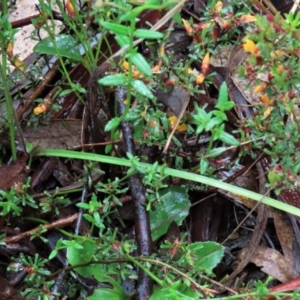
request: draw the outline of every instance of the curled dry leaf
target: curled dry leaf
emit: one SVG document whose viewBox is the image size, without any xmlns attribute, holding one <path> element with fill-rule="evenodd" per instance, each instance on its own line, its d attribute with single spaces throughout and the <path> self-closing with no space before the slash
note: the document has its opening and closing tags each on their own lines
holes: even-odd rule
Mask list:
<svg viewBox="0 0 300 300">
<path fill-rule="evenodd" d="M 293 269 L 292 262 L 284 257 L 281 253 L 273 249 L 266 247 L 262 246 L 258 246 L 256 250 L 251 257 L 250 261 L 258 267 L 262 267 L 260 270 L 267 274 L 282 282 L 285 282 L 293 278 L 293 274 L 292 269 Z M 243 259 L 243 257 L 246 253 L 248 251 L 248 247 L 245 247 L 242 251 L 240 259 Z"/>
</svg>

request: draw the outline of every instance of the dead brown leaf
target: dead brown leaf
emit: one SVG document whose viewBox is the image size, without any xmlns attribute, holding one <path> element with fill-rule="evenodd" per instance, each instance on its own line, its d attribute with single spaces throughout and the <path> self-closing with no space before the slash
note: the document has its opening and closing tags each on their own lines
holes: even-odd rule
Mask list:
<svg viewBox="0 0 300 300">
<path fill-rule="evenodd" d="M 285 282 L 293 278 L 293 273 L 292 268 L 293 270 L 292 262 L 286 258 L 279 252 L 273 249 L 266 247 L 262 246 L 258 246 L 255 251 L 251 257 L 250 261 L 258 267 L 262 267 L 261 270 L 265 273 L 269 275 L 282 282 Z M 241 256 L 241 260 L 243 257 L 248 251 L 248 247 L 245 247 L 242 251 Z"/>
<path fill-rule="evenodd" d="M 66 149 L 73 149 L 77 146 L 78 147 L 81 143 L 80 137 L 81 133 L 81 126 L 82 120 L 51 120 L 48 125 L 38 124 L 37 128 L 29 127 L 25 127 L 23 130 L 23 135 L 26 143 L 28 142 L 32 143 L 34 147 L 38 147 L 43 149 L 47 148 Z M 19 139 L 19 137 L 16 138 Z"/>
<path fill-rule="evenodd" d="M 2 190 L 6 190 L 8 189 L 16 183 L 23 183 L 25 182 L 27 178 L 26 165 L 27 155 L 23 155 L 23 157 L 17 160 L 10 165 L 4 165 L 0 166 L 0 189 Z"/>
</svg>

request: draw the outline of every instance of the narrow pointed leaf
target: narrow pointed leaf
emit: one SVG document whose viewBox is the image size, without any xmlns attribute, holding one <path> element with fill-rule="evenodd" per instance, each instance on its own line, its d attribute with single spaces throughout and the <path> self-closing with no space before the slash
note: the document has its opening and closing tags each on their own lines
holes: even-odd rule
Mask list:
<svg viewBox="0 0 300 300">
<path fill-rule="evenodd" d="M 161 39 L 163 36 L 164 35 L 160 32 L 144 29 L 138 29 L 134 32 L 134 36 L 138 38 L 153 39 Z"/>
<path fill-rule="evenodd" d="M 104 22 L 100 22 L 100 25 L 106 29 L 116 34 L 121 35 L 128 35 L 129 31 L 129 28 L 126 26 L 114 23 L 108 22 L 102 21 Z"/>
<path fill-rule="evenodd" d="M 125 74 L 116 74 L 112 75 L 108 75 L 104 77 L 99 80 L 98 81 L 99 84 L 107 86 L 118 86 L 123 85 L 127 83 L 127 78 Z"/>
<path fill-rule="evenodd" d="M 134 80 L 132 83 L 132 87 L 139 93 L 148 98 L 152 99 L 156 98 L 155 97 L 147 85 L 146 85 L 140 80 Z"/>
<path fill-rule="evenodd" d="M 152 77 L 152 71 L 150 66 L 144 57 L 139 53 L 133 53 L 129 55 L 129 60 L 131 60 L 131 61 L 138 70 L 139 72 L 149 77 Z"/>
</svg>

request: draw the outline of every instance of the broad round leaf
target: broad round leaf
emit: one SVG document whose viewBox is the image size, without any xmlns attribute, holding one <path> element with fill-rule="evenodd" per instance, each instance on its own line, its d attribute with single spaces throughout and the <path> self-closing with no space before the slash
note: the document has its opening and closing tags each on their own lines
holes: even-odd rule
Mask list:
<svg viewBox="0 0 300 300">
<path fill-rule="evenodd" d="M 71 35 L 65 34 L 59 34 L 61 35 L 57 35 L 53 38 L 55 39 L 55 44 L 53 41 L 50 37 L 48 37 L 44 39 L 34 46 L 33 50 L 35 52 L 51 55 L 55 55 L 68 58 L 77 61 L 83 61 L 83 59 L 80 53 L 78 45 L 76 41 Z"/>
<path fill-rule="evenodd" d="M 218 265 L 223 257 L 224 253 L 224 246 L 214 242 L 196 242 L 187 246 L 187 247 L 194 255 L 194 266 L 204 270 L 210 271 Z"/>
<path fill-rule="evenodd" d="M 188 213 L 188 208 L 190 204 L 187 193 L 187 188 L 172 186 L 174 187 L 167 188 L 159 192 L 160 196 L 160 200 L 155 206 L 155 211 L 150 211 L 150 224 L 152 233 L 152 237 L 153 241 L 157 240 L 160 237 L 166 233 L 171 223 L 174 221 L 179 225 L 181 225 L 182 221 L 187 217 Z"/>
</svg>

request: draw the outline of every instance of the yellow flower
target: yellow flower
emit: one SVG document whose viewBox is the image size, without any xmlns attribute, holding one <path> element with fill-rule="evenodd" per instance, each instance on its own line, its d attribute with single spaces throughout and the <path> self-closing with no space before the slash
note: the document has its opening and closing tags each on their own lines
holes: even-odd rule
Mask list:
<svg viewBox="0 0 300 300">
<path fill-rule="evenodd" d="M 196 76 L 196 83 L 199 84 L 203 83 L 203 82 L 205 78 L 205 77 L 201 72 L 200 74 Z"/>
<path fill-rule="evenodd" d="M 267 94 L 265 94 L 260 97 L 261 102 L 269 106 L 273 105 L 273 100 L 270 99 Z"/>
<path fill-rule="evenodd" d="M 222 10 L 223 4 L 221 1 L 218 1 L 215 5 L 214 9 L 216 12 L 220 12 Z"/>
<path fill-rule="evenodd" d="M 182 132 L 183 132 L 187 131 L 187 125 L 183 123 L 181 123 L 177 126 L 176 131 L 181 133 Z M 172 130 L 177 120 L 177 117 L 176 116 L 172 116 L 168 118 L 170 123 L 170 130 Z"/>
<path fill-rule="evenodd" d="M 47 111 L 48 108 L 47 105 L 46 105 L 43 103 L 39 104 L 35 109 L 34 107 L 34 111 L 33 111 L 35 115 L 38 115 L 46 111 Z"/>
<path fill-rule="evenodd" d="M 248 15 L 244 15 L 240 17 L 240 21 L 244 23 L 246 23 L 256 21 L 256 16 Z"/>
<path fill-rule="evenodd" d="M 129 69 L 129 63 L 126 61 L 125 60 L 122 64 L 122 66 L 127 72 Z"/>
<path fill-rule="evenodd" d="M 243 45 L 243 47 L 244 51 L 248 52 L 256 56 L 256 57 L 260 56 L 260 50 L 257 46 L 252 40 L 248 39 L 247 39 Z"/>
<path fill-rule="evenodd" d="M 274 59 L 278 58 L 284 55 L 285 53 L 285 52 L 281 50 L 277 50 L 274 52 L 273 50 L 271 53 L 271 58 Z"/>
<path fill-rule="evenodd" d="M 269 106 L 268 106 L 264 112 L 264 119 L 266 119 L 270 114 L 273 109 L 273 107 Z"/>
<path fill-rule="evenodd" d="M 253 93 L 258 93 L 264 91 L 266 88 L 266 84 L 261 84 L 263 85 L 258 85 L 253 89 Z"/>
</svg>

